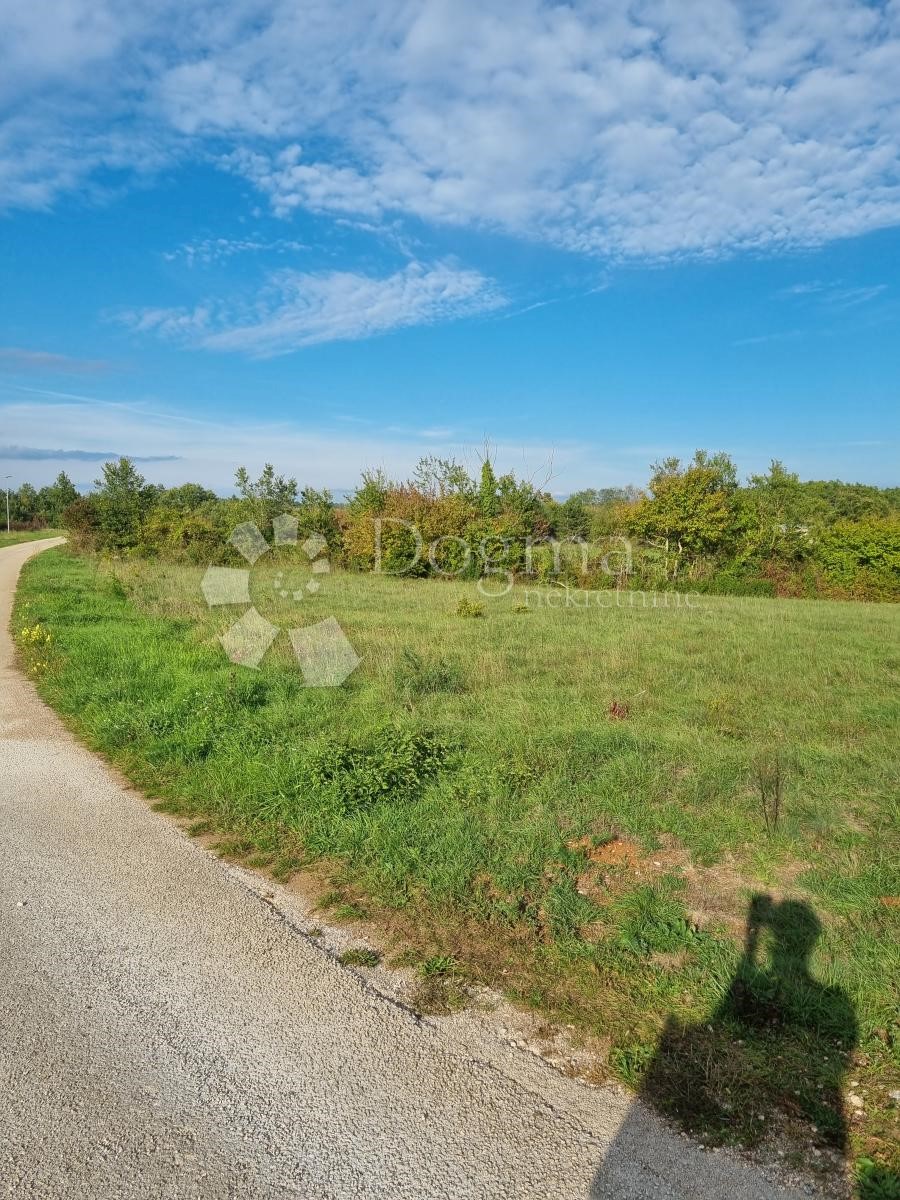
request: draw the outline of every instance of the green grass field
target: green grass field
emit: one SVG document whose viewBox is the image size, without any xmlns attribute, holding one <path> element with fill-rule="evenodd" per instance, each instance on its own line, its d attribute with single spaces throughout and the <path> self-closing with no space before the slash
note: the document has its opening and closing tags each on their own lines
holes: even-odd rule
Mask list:
<svg viewBox="0 0 900 1200">
<path fill-rule="evenodd" d="M 0 533 L 0 548 L 21 543 L 63 536 L 65 531 L 50 528 L 37 531 L 14 531 L 8 532 L 4 529 Z"/>
<path fill-rule="evenodd" d="M 289 563 L 270 553 L 253 573 L 253 600 L 262 614 L 285 628 L 337 616 L 362 663 L 341 688 L 306 689 L 283 633 L 257 672 L 231 665 L 216 640 L 243 609 L 207 609 L 199 588 L 203 570 L 153 563 L 103 564 L 51 550 L 25 567 L 14 620 L 24 660 L 45 696 L 85 738 L 167 808 L 220 835 L 227 850 L 282 875 L 313 869 L 338 917 L 364 916 L 383 927 L 386 951 L 445 979 L 455 997 L 480 980 L 580 1031 L 597 1056 L 596 1078 L 617 1075 L 708 1141 L 760 1142 L 776 1128 L 823 1147 L 885 1161 L 896 1133 L 900 921 L 897 824 L 900 608 L 842 603 L 698 597 L 687 607 L 642 607 L 639 594 L 616 608 L 614 592 L 589 607 L 539 604 L 520 587 L 504 598 L 482 600 L 472 585 L 334 573 L 317 595 L 294 602 Z M 481 615 L 458 615 L 462 598 L 484 605 Z"/>
</svg>

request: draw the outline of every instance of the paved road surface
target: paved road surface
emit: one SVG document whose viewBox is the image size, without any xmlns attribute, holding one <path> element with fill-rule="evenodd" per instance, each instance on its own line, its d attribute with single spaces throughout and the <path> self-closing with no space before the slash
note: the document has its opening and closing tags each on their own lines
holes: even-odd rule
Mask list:
<svg viewBox="0 0 900 1200">
<path fill-rule="evenodd" d="M 47 542 L 0 549 L 0 1196 L 27 1198 L 307 1197 L 464 1198 L 518 1197 L 719 1198 L 750 1200 L 788 1196 L 742 1164 L 695 1148 L 624 1097 L 567 1081 L 536 1059 L 501 1043 L 475 1045 L 440 1023 L 421 1021 L 342 967 L 229 868 L 178 831 L 72 739 L 14 668 L 7 629 L 12 592 L 20 565 Z"/>
</svg>

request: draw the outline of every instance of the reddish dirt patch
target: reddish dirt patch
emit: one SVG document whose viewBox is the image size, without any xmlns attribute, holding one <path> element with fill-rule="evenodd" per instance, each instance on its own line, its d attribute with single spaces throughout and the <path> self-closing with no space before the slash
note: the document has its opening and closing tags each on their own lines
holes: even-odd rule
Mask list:
<svg viewBox="0 0 900 1200">
<path fill-rule="evenodd" d="M 609 707 L 609 715 L 611 719 L 622 720 L 626 719 L 629 715 L 629 705 L 625 702 L 614 700 Z"/>
<path fill-rule="evenodd" d="M 667 873 L 681 870 L 684 859 L 683 853 L 675 849 L 665 848 L 649 853 L 629 839 L 617 837 L 596 846 L 589 836 L 568 842 L 568 849 L 582 851 L 589 863 L 577 880 L 577 888 L 579 892 L 598 903 L 602 903 L 621 893 L 626 887 L 635 883 L 651 881 Z"/>
<path fill-rule="evenodd" d="M 592 863 L 613 866 L 638 866 L 642 857 L 642 851 L 636 844 L 623 838 L 614 838 L 597 846 L 590 837 L 586 836 L 567 843 L 569 850 L 581 850 Z"/>
</svg>

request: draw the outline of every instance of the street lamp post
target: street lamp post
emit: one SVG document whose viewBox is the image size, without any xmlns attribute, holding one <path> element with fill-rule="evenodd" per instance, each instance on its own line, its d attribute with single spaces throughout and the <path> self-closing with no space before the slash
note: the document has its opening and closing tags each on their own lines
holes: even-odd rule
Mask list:
<svg viewBox="0 0 900 1200">
<path fill-rule="evenodd" d="M 9 487 L 8 480 L 13 477 L 10 475 L 5 475 L 6 487 L 6 508 L 7 530 L 8 534 L 10 531 L 10 514 L 9 491 Z"/>
</svg>

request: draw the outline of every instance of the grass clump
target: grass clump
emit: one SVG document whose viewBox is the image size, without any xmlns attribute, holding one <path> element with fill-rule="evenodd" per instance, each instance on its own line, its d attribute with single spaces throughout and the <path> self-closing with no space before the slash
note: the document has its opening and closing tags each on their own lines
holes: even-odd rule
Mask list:
<svg viewBox="0 0 900 1200">
<path fill-rule="evenodd" d="M 327 910 L 336 921 L 356 921 L 366 919 L 369 915 L 368 910 L 362 905 L 347 899 L 344 891 L 338 889 L 325 892 L 319 899 L 316 907 L 320 910 Z"/>
<path fill-rule="evenodd" d="M 378 966 L 381 960 L 380 956 L 376 951 L 366 948 L 351 948 L 342 952 L 338 957 L 338 961 L 344 966 L 372 968 Z"/>
<path fill-rule="evenodd" d="M 429 1015 L 446 1015 L 460 1010 L 466 1006 L 469 993 L 458 963 L 453 956 L 444 954 L 432 956 L 420 962 L 417 969 L 418 981 L 412 997 L 413 1007 L 419 1012 Z"/>
<path fill-rule="evenodd" d="M 457 662 L 438 656 L 427 656 L 405 646 L 395 669 L 395 684 L 398 695 L 405 706 L 409 708 L 417 701 L 425 697 L 446 693 L 458 693 L 466 690 L 461 668 Z"/>
<path fill-rule="evenodd" d="M 675 898 L 671 884 L 642 886 L 627 894 L 616 906 L 619 927 L 618 942 L 620 946 L 638 957 L 647 958 L 654 954 L 671 954 L 691 948 L 702 935 L 691 923 L 682 904 Z"/>
</svg>

